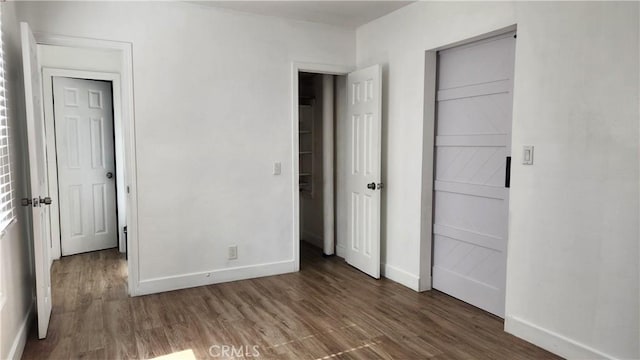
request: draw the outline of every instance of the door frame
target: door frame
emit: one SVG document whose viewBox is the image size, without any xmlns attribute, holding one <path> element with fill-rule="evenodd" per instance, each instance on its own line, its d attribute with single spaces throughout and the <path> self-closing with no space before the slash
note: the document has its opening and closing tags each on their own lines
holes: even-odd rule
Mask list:
<svg viewBox="0 0 640 360">
<path fill-rule="evenodd" d="M 435 155 L 436 116 L 438 63 L 436 55 L 439 51 L 472 43 L 508 33 L 517 31 L 517 23 L 496 30 L 474 36 L 452 43 L 445 44 L 425 51 L 424 66 L 423 129 L 421 210 L 420 223 L 420 249 L 419 286 L 418 291 L 432 290 L 433 242 L 434 191 Z M 509 218 L 506 224 L 509 230 Z M 509 207 L 509 200 L 506 205 Z M 512 128 L 514 122 L 512 118 Z"/>
<path fill-rule="evenodd" d="M 292 131 L 291 135 L 292 143 L 292 173 L 293 191 L 292 195 L 293 203 L 293 247 L 294 271 L 299 271 L 300 267 L 300 203 L 299 165 L 298 160 L 299 154 L 299 115 L 298 111 L 299 99 L 299 72 L 308 72 L 317 74 L 338 75 L 346 75 L 355 69 L 347 66 L 301 62 L 292 62 L 291 91 L 291 109 Z M 330 187 L 329 189 L 325 186 L 323 190 L 330 190 L 323 195 L 325 196 L 329 195 L 335 198 L 335 187 Z M 325 220 L 329 218 L 334 221 L 334 230 L 335 228 L 335 216 L 329 217 L 324 216 Z M 335 179 L 335 164 L 331 162 L 333 169 Z M 337 240 L 334 237 L 334 245 Z M 334 214 L 336 207 L 334 203 Z"/>
<path fill-rule="evenodd" d="M 124 185 L 127 234 L 127 242 L 128 292 L 130 296 L 137 296 L 139 287 L 138 214 L 137 181 L 136 150 L 133 81 L 133 60 L 132 56 L 133 46 L 131 42 L 124 42 L 75 37 L 35 32 L 34 36 L 37 44 L 60 46 L 76 48 L 103 49 L 120 51 L 122 70 L 118 75 L 120 88 L 116 88 L 115 83 L 113 89 L 114 100 L 117 92 L 120 99 L 120 116 L 122 153 L 122 166 Z M 116 121 L 115 112 L 116 106 L 114 101 L 114 126 Z"/>
<path fill-rule="evenodd" d="M 126 193 L 124 165 L 124 152 L 122 138 L 122 103 L 120 92 L 115 90 L 121 89 L 120 75 L 116 73 L 100 72 L 44 67 L 42 73 L 44 112 L 44 117 L 46 133 L 46 144 L 48 149 L 54 149 L 47 153 L 56 155 L 47 157 L 47 163 L 49 178 L 49 193 L 52 200 L 50 215 L 52 242 L 52 260 L 61 258 L 61 242 L 59 194 L 56 137 L 55 130 L 55 112 L 53 104 L 53 77 L 63 77 L 90 80 L 107 81 L 112 84 L 113 125 L 114 133 L 114 148 L 116 183 L 116 196 L 118 247 L 120 252 L 124 252 L 125 243 L 123 229 L 126 224 Z"/>
</svg>

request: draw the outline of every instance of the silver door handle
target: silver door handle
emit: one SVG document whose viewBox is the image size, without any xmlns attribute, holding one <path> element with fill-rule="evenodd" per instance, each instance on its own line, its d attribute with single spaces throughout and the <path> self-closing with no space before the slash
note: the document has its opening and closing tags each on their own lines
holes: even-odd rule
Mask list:
<svg viewBox="0 0 640 360">
<path fill-rule="evenodd" d="M 113 173 L 111 172 L 107 172 L 106 177 L 109 179 L 113 178 Z"/>
<path fill-rule="evenodd" d="M 50 205 L 52 203 L 52 199 L 50 197 L 47 197 L 43 198 L 39 198 L 39 203 L 47 205 Z"/>
</svg>

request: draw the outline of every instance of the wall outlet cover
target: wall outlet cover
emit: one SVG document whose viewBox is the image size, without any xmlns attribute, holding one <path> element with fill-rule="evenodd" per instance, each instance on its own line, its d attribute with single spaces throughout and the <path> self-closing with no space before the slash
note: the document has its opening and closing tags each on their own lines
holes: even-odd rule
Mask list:
<svg viewBox="0 0 640 360">
<path fill-rule="evenodd" d="M 230 260 L 234 260 L 238 258 L 237 250 L 237 246 L 233 245 L 235 246 L 229 246 L 228 249 L 228 259 Z"/>
</svg>

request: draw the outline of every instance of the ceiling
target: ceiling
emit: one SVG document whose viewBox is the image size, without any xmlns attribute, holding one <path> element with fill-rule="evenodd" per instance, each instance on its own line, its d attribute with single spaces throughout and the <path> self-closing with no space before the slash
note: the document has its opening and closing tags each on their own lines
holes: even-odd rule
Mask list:
<svg viewBox="0 0 640 360">
<path fill-rule="evenodd" d="M 202 5 L 229 9 L 238 11 L 305 21 L 334 25 L 351 28 L 357 27 L 394 11 L 413 2 L 414 1 L 364 1 L 359 1 L 189 1 Z"/>
</svg>

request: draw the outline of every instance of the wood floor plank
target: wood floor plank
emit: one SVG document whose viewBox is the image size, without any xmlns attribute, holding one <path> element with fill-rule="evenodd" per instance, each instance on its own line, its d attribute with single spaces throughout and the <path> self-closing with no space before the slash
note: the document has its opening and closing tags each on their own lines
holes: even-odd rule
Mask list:
<svg viewBox="0 0 640 360">
<path fill-rule="evenodd" d="M 52 277 L 53 310 L 47 339 L 38 340 L 33 326 L 23 355 L 23 359 L 147 359 L 191 349 L 198 359 L 238 359 L 238 353 L 257 359 L 320 359 L 325 360 L 348 359 L 429 359 L 433 360 L 462 359 L 554 359 L 558 357 L 504 332 L 501 319 L 437 291 L 418 293 L 386 279 L 375 280 L 349 266 L 339 258 L 323 258 L 319 249 L 304 244 L 301 248 L 301 270 L 295 273 L 201 287 L 132 298 L 127 295 L 127 270 L 125 258 L 114 249 L 66 257 L 54 262 Z M 252 356 L 253 346 L 259 351 L 259 356 Z"/>
<path fill-rule="evenodd" d="M 139 358 L 135 334 L 132 329 L 132 332 L 120 333 L 111 333 L 107 331 L 105 334 L 105 357 L 108 359 L 134 359 Z"/>
<path fill-rule="evenodd" d="M 161 327 L 157 328 L 135 330 L 135 336 L 138 356 L 143 359 L 148 359 L 164 355 L 173 353 L 171 346 L 165 333 L 164 328 Z"/>
</svg>

